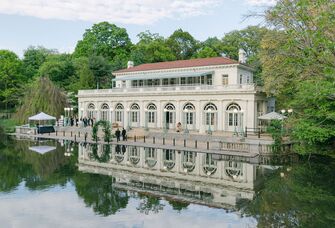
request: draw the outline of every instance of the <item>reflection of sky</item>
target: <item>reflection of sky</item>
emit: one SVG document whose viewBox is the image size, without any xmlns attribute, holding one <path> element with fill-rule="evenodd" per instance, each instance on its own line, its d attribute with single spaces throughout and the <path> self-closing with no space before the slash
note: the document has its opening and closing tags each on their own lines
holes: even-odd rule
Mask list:
<svg viewBox="0 0 335 228">
<path fill-rule="evenodd" d="M 126 208 L 121 210 L 114 215 L 103 217 L 94 213 L 91 207 L 86 207 L 84 202 L 77 194 L 73 185 L 69 182 L 65 188 L 57 187 L 42 191 L 30 191 L 24 188 L 24 184 L 22 184 L 13 192 L 9 194 L 0 194 L 0 215 L 1 227 L 46 227 L 50 228 L 55 227 L 129 227 L 137 228 L 144 227 L 196 227 L 206 227 L 211 228 L 220 227 L 256 227 L 257 223 L 254 218 L 241 217 L 236 213 L 229 213 L 222 209 L 217 209 L 199 205 L 192 204 L 180 212 L 174 210 L 165 200 L 161 201 L 164 205 L 163 210 L 156 214 L 152 212 L 147 215 L 141 213 L 136 209 L 139 205 L 141 199 L 131 198 Z"/>
</svg>

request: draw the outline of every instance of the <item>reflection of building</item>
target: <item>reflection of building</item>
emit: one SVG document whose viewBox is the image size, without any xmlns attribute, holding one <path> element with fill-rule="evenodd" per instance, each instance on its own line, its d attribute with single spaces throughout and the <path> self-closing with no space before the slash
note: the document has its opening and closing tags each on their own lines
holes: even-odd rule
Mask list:
<svg viewBox="0 0 335 228">
<path fill-rule="evenodd" d="M 112 176 L 116 178 L 117 186 L 124 189 L 150 192 L 155 194 L 198 203 L 206 204 L 211 206 L 220 207 L 234 206 L 239 199 L 252 199 L 254 195 L 254 190 L 256 183 L 256 166 L 251 164 L 233 161 L 216 160 L 212 154 L 181 151 L 168 150 L 153 148 L 145 148 L 129 146 L 127 147 L 119 145 L 110 145 L 110 153 L 108 156 L 109 160 L 103 164 L 96 161 L 103 156 L 107 155 L 100 144 L 94 154 L 92 151 L 92 146 L 88 145 L 79 147 L 79 170 L 86 172 L 98 173 Z"/>
<path fill-rule="evenodd" d="M 103 120 L 107 120 L 125 127 L 162 128 L 175 129 L 178 122 L 182 123 L 183 128 L 200 132 L 211 131 L 239 131 L 245 127 L 253 128 L 257 126 L 257 116 L 265 113 L 267 105 L 265 97 L 253 82 L 253 70 L 243 62 L 243 53 L 241 53 L 240 62 L 223 57 L 186 60 L 139 65 L 134 67 L 130 62 L 127 69 L 114 72 L 115 78 L 115 87 L 111 89 L 89 90 L 80 90 L 78 94 L 79 110 L 79 115 Z"/>
</svg>

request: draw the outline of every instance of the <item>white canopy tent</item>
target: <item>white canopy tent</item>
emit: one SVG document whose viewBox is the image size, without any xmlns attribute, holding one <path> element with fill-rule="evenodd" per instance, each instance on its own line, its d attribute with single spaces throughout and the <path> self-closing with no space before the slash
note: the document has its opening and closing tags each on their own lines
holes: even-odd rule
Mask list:
<svg viewBox="0 0 335 228">
<path fill-rule="evenodd" d="M 56 120 L 56 118 L 47 114 L 43 112 L 40 112 L 39 114 L 32 116 L 28 118 L 29 122 L 30 120 L 39 121 L 52 120 Z"/>
<path fill-rule="evenodd" d="M 264 115 L 258 117 L 258 119 L 263 120 L 282 120 L 287 118 L 287 117 L 278 113 L 273 111 L 273 112 L 268 113 Z"/>
</svg>

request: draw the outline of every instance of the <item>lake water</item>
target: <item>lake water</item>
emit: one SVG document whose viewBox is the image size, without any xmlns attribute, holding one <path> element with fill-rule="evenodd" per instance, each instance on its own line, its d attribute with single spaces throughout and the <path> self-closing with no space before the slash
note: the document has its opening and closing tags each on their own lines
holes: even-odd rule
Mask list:
<svg viewBox="0 0 335 228">
<path fill-rule="evenodd" d="M 42 140 L 38 141 L 18 140 L 12 138 L 2 137 L 0 143 L 0 227 L 185 227 L 335 227 L 335 161 L 328 157 L 313 157 L 308 161 L 297 156 L 283 157 L 265 157 L 250 161 L 241 158 L 202 153 L 119 146 L 84 145 L 66 141 L 59 142 Z"/>
</svg>

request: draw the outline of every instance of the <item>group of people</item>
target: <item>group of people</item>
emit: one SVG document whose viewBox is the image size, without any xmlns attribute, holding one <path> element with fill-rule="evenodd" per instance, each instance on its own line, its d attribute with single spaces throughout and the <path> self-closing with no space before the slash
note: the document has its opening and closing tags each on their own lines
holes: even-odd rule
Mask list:
<svg viewBox="0 0 335 228">
<path fill-rule="evenodd" d="M 89 118 L 83 117 L 85 118 L 81 118 L 80 120 L 83 124 L 84 127 L 91 126 L 93 127 L 95 120 L 95 118 L 91 118 L 90 116 Z"/>
<path fill-rule="evenodd" d="M 115 135 L 118 143 L 120 140 L 121 134 L 122 136 L 123 141 L 127 141 L 127 133 L 125 129 L 123 128 L 121 132 L 119 128 L 117 128 L 116 132 L 115 130 Z"/>
</svg>

